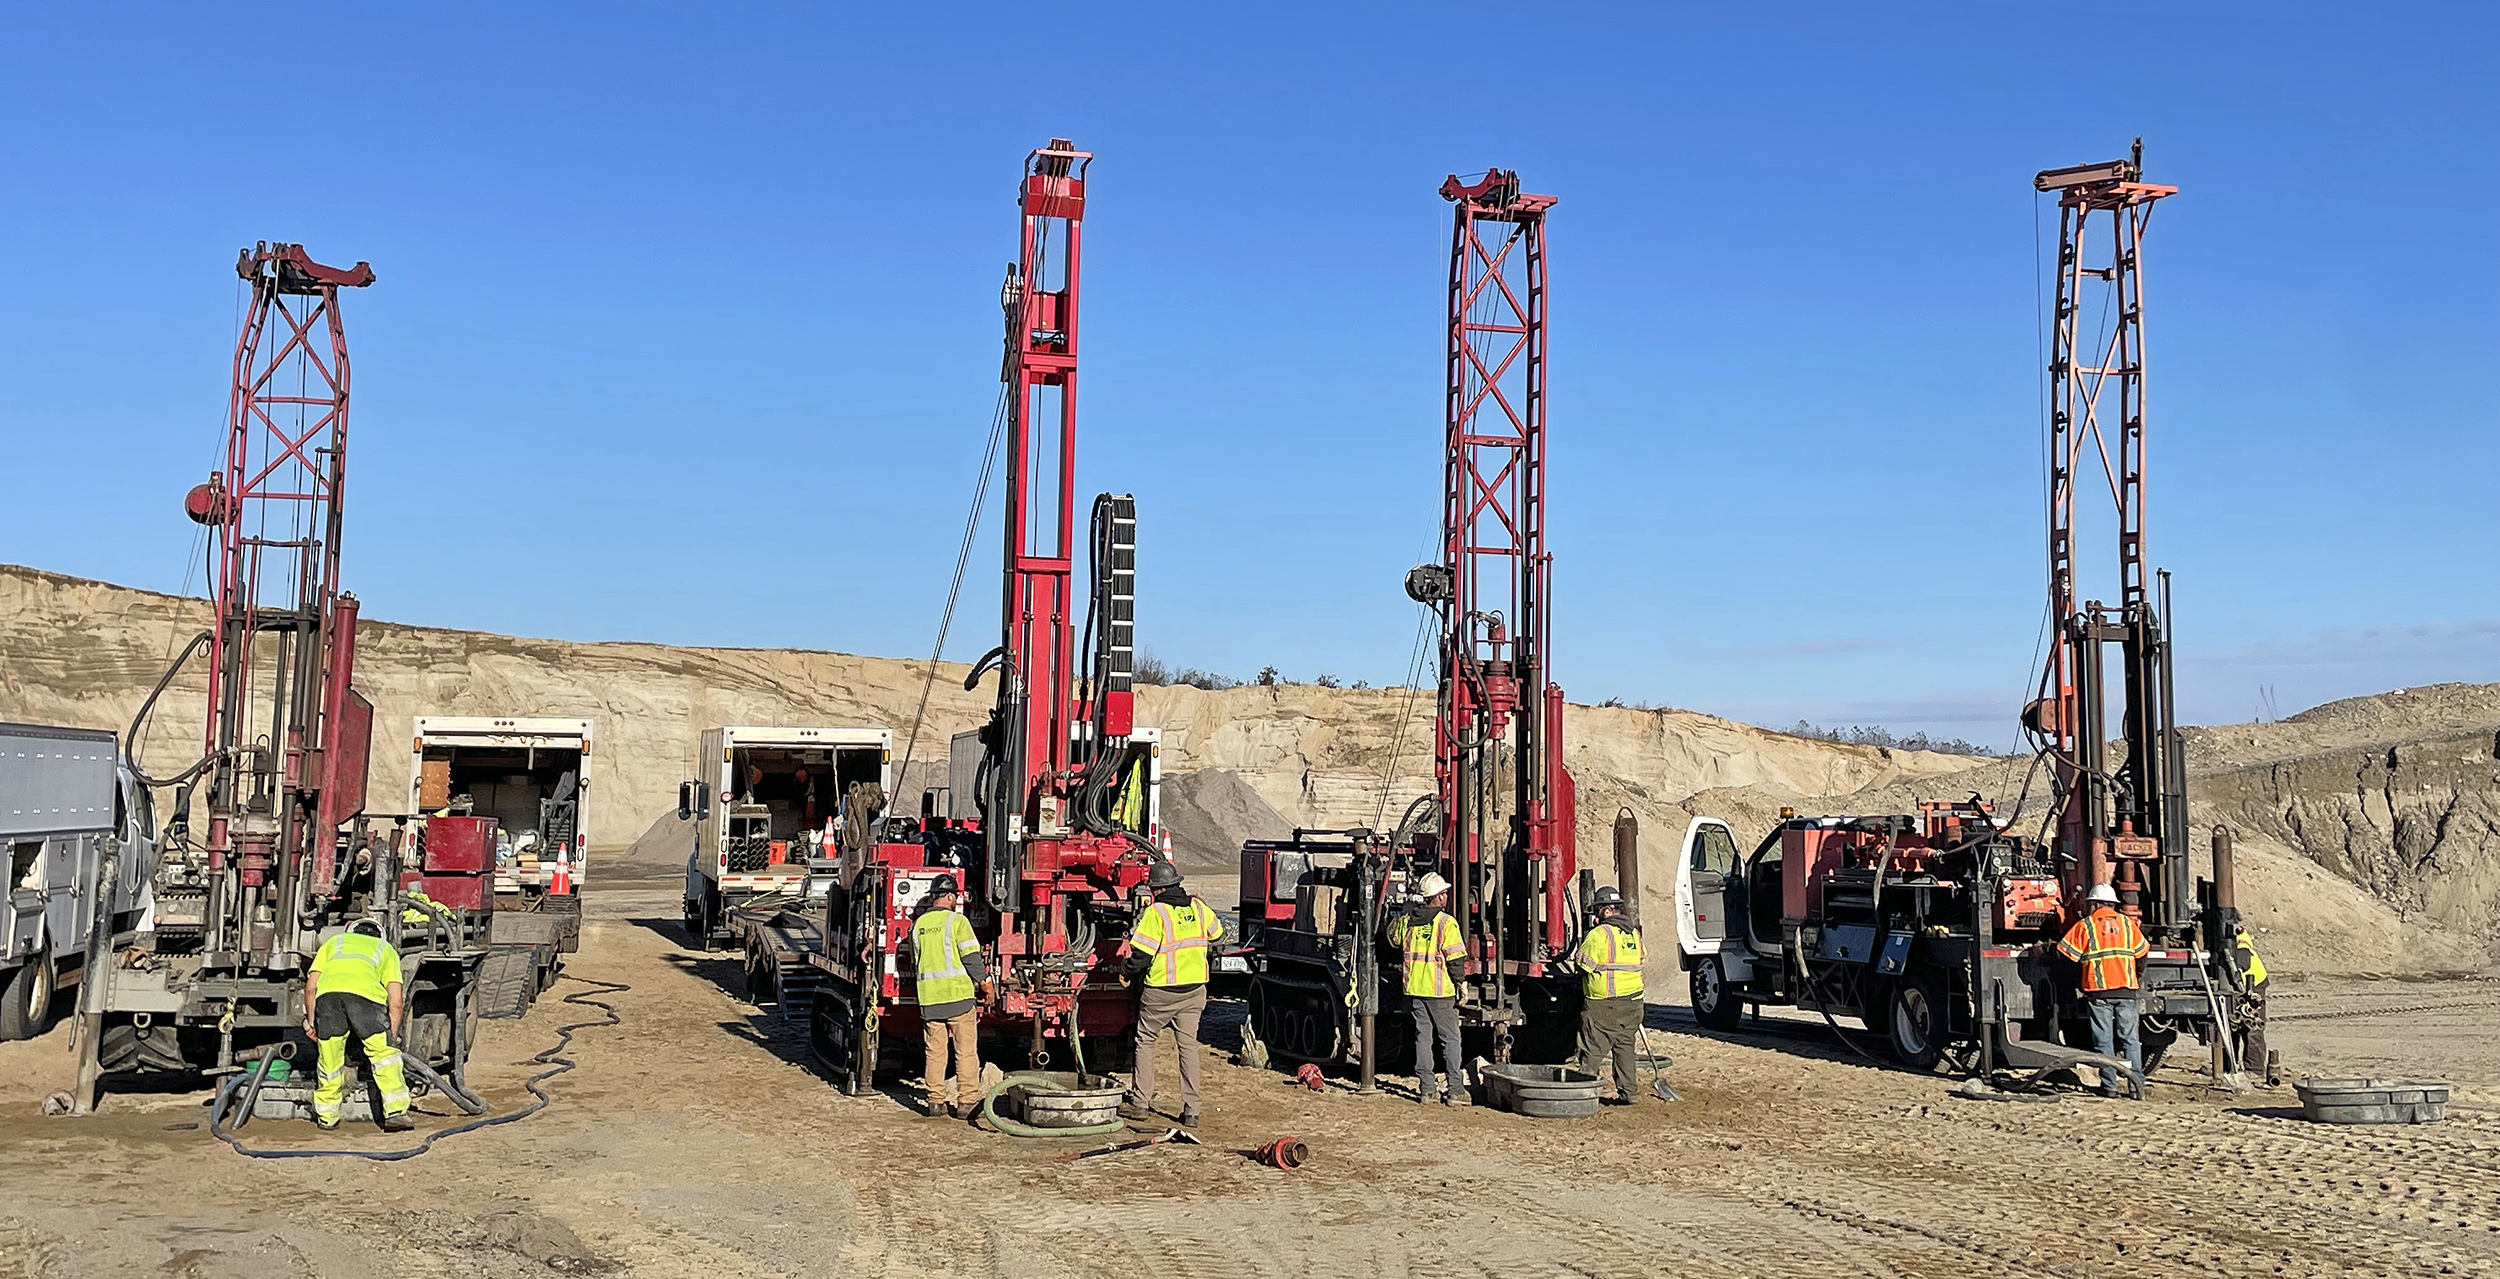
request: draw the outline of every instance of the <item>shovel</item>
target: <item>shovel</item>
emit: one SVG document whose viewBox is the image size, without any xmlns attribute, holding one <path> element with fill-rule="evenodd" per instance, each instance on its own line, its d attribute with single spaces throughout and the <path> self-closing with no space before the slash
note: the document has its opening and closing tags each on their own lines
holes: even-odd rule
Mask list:
<svg viewBox="0 0 2500 1279">
<path fill-rule="evenodd" d="M 1663 1077 L 1662 1070 L 1669 1061 L 1653 1054 L 1647 1042 L 1647 1028 L 1644 1023 L 1636 1030 L 1636 1041 L 1642 1062 L 1649 1068 L 1651 1075 L 1651 1092 L 1663 1102 L 1680 1102 L 1682 1098 Z"/>
</svg>

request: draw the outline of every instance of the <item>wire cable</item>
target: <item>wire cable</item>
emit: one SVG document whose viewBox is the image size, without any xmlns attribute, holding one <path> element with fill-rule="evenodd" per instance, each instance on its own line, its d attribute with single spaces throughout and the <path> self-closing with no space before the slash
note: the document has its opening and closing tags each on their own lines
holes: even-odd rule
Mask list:
<svg viewBox="0 0 2500 1279">
<path fill-rule="evenodd" d="M 570 994 L 562 1002 L 601 1009 L 605 1020 L 575 1022 L 557 1028 L 559 1041 L 530 1060 L 553 1067 L 530 1077 L 522 1084 L 536 1099 L 520 1110 L 477 1118 L 429 1133 L 417 1145 L 396 1150 L 372 1151 L 357 1149 L 256 1149 L 245 1145 L 224 1126 L 225 1112 L 235 1095 L 247 1086 L 256 1089 L 258 1076 L 266 1071 L 240 1072 L 225 1079 L 211 1101 L 210 1132 L 244 1156 L 267 1159 L 349 1157 L 384 1163 L 409 1159 L 427 1152 L 441 1139 L 470 1131 L 516 1122 L 544 1110 L 553 1100 L 542 1084 L 576 1068 L 577 1063 L 563 1054 L 577 1030 L 623 1024 L 615 1006 L 589 996 L 596 994 L 619 994 L 633 989 L 628 985 L 563 974 L 560 979 L 581 982 L 595 989 Z M 429 1077 L 457 1100 L 466 1091 L 403 1053 L 403 1065 Z"/>
</svg>

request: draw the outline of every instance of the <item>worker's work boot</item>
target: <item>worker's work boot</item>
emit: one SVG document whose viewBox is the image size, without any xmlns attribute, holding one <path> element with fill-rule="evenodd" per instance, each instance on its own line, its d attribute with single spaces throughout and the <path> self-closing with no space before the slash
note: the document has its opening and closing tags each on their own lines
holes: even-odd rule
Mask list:
<svg viewBox="0 0 2500 1279">
<path fill-rule="evenodd" d="M 386 1115 L 381 1122 L 382 1131 L 395 1133 L 411 1131 L 415 1125 L 409 1115 L 404 1113 Z"/>
<path fill-rule="evenodd" d="M 1601 1098 L 1600 1105 L 1612 1107 L 1623 1107 L 1636 1105 L 1636 1098 L 1629 1096 L 1609 1096 Z"/>
<path fill-rule="evenodd" d="M 1119 1117 L 1124 1120 L 1140 1122 L 1151 1122 L 1155 1116 L 1146 1105 L 1132 1101 L 1123 1101 L 1118 1110 Z"/>
<path fill-rule="evenodd" d="M 1460 1107 L 1468 1104 L 1458 1092 L 1443 1092 L 1440 1097 L 1441 1103 L 1446 1107 Z"/>
<path fill-rule="evenodd" d="M 1180 1113 L 1177 1120 L 1178 1124 L 1183 1127 L 1195 1127 L 1202 1121 L 1199 1111 L 1194 1107 L 1185 1107 Z"/>
</svg>

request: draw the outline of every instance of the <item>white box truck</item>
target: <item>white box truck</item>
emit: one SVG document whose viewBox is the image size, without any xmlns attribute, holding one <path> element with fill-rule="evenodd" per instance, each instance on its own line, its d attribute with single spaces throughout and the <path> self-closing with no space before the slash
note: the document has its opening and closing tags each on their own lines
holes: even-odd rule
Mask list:
<svg viewBox="0 0 2500 1279">
<path fill-rule="evenodd" d="M 589 797 L 593 720 L 558 718 L 418 716 L 414 722 L 410 812 L 423 816 L 446 812 L 497 819 L 499 849 L 493 884 L 497 910 L 538 909 L 563 879 L 576 896 L 582 890 L 593 827 Z"/>
<path fill-rule="evenodd" d="M 482 970 L 477 998 L 482 1016 L 499 1019 L 519 1017 L 556 976 L 563 955 L 577 951 L 588 850 L 594 831 L 589 795 L 594 730 L 592 720 L 549 717 L 418 716 L 414 722 L 410 807 L 419 820 L 445 814 L 495 819 L 496 843 L 488 958 Z"/>
<path fill-rule="evenodd" d="M 684 898 L 684 926 L 689 939 L 702 950 L 730 940 L 728 912 L 759 896 L 801 893 L 810 860 L 838 821 L 848 787 L 861 781 L 890 789 L 892 730 L 872 728 L 726 726 L 704 730 L 699 740 L 695 777 L 680 786 L 678 814 L 694 824 Z"/>
<path fill-rule="evenodd" d="M 107 952 L 134 937 L 147 911 L 157 835 L 150 793 L 123 764 L 112 732 L 0 723 L 0 844 L 7 852 L 5 897 L 0 897 L 0 1041 L 42 1034 L 62 1007 L 56 995 L 71 976 L 82 971 L 91 942 L 100 941 Z M 104 883 L 106 862 L 113 863 L 112 883 Z"/>
</svg>

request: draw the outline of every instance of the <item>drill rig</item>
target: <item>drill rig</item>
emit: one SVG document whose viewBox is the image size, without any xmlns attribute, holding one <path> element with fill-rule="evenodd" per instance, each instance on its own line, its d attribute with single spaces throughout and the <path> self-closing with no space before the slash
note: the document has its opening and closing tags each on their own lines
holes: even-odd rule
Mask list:
<svg viewBox="0 0 2500 1279">
<path fill-rule="evenodd" d="M 2055 810 L 2040 839 L 2019 834 L 1979 799 L 1921 804 L 1918 814 L 1800 817 L 1788 813 L 1752 855 L 1740 859 L 1727 822 L 1697 818 L 1678 866 L 1678 941 L 1697 1019 L 1709 1029 L 1735 1030 L 1747 1005 L 1788 1004 L 1863 1020 L 1906 1065 L 1925 1070 L 1954 1055 L 1983 1075 L 1998 1063 L 2035 1070 L 2080 1064 L 2072 1048 L 2084 1034 L 2072 966 L 2053 961 L 2047 950 L 2084 913 L 2092 886 L 2112 883 L 2152 946 L 2140 969 L 2147 1065 L 2186 1033 L 2212 1046 L 2217 1077 L 2230 1069 L 2227 1028 L 2242 1016 L 2227 955 L 2235 916 L 2228 832 L 2216 831 L 2214 880 L 2191 886 L 2184 765 L 2172 711 L 2168 595 L 2148 590 L 2144 537 L 2144 358 L 2140 250 L 2152 207 L 2177 189 L 2141 181 L 2140 144 L 2128 159 L 2039 172 L 2035 188 L 2058 195 L 2061 218 L 2048 421 L 2049 593 L 2053 640 L 2038 694 L 2020 718 L 2049 767 Z M 2091 457 L 2101 460 L 2117 529 L 2120 605 L 2077 601 L 2077 519 Z M 2113 695 L 2123 704 L 2123 734 L 2112 750 L 2106 717 Z M 2103 658 L 2119 649 L 2115 686 Z"/>
<path fill-rule="evenodd" d="M 458 1078 L 478 1012 L 467 999 L 484 953 L 484 918 L 447 911 L 402 929 L 396 835 L 370 839 L 363 820 L 373 706 L 354 688 L 358 601 L 338 590 L 350 382 L 340 291 L 370 285 L 370 265 L 335 268 L 315 262 L 300 245 L 264 242 L 242 252 L 236 270 L 252 293 L 233 358 L 224 463 L 185 498 L 187 516 L 208 529 L 213 625 L 190 642 L 143 705 L 128 737 L 133 752 L 148 713 L 194 652 L 206 651 L 205 753 L 179 775 L 149 783 L 176 788 L 167 830 L 150 877 L 153 919 L 132 950 L 104 968 L 100 1033 L 87 1038 L 90 1070 L 238 1070 L 243 1051 L 280 1042 L 301 1025 L 303 976 L 324 935 L 369 912 L 383 912 L 407 962 L 407 1055 Z M 205 784 L 206 830 L 194 839 L 189 818 L 194 784 Z"/>
<path fill-rule="evenodd" d="M 855 1094 L 869 1087 L 883 1038 L 917 1025 L 907 943 L 915 913 L 940 875 L 957 880 L 998 991 L 980 1012 L 986 1036 L 1022 1040 L 1036 1069 L 1063 1050 L 1091 1069 L 1117 1068 L 1133 1013 L 1118 979 L 1118 958 L 1158 847 L 1151 799 L 1152 741 L 1133 727 L 1134 501 L 1129 495 L 1099 495 L 1092 506 L 1085 652 L 1074 620 L 1074 476 L 1082 233 L 1090 155 L 1057 138 L 1028 156 L 1019 189 L 1020 258 L 1009 266 L 1001 297 L 1006 322 L 1001 443 L 1007 460 L 1001 642 L 973 665 L 965 689 L 996 673 L 997 699 L 978 740 L 967 814 L 939 814 L 931 792 L 918 819 L 884 817 L 884 795 L 852 787 L 837 879 L 828 892 L 810 1031 L 816 1054 Z"/>
<path fill-rule="evenodd" d="M 1409 1052 L 1395 1017 L 1384 1041 L 1377 1014 L 1400 1005 L 1388 919 L 1406 884 L 1436 871 L 1454 885 L 1451 906 L 1469 952 L 1457 1003 L 1463 1024 L 1483 1031 L 1492 1060 L 1558 1060 L 1570 1052 L 1579 1000 L 1568 959 L 1580 926 L 1571 898 L 1576 859 L 1574 783 L 1562 760 L 1563 693 L 1551 680 L 1551 555 L 1545 546 L 1546 216 L 1556 198 L 1522 192 L 1516 172 L 1494 169 L 1471 183 L 1451 175 L 1439 191 L 1454 206 L 1448 283 L 1442 559 L 1407 573 L 1407 595 L 1432 610 L 1440 633 L 1434 793 L 1412 803 L 1395 830 L 1297 831 L 1291 840 L 1249 842 L 1242 855 L 1243 929 L 1253 946 L 1252 1027 L 1271 1055 L 1361 1066 L 1367 1077 Z"/>
<path fill-rule="evenodd" d="M 2186 1032 L 2212 1045 L 2217 1071 L 2229 1068 L 2227 1037 L 2213 1031 L 2234 1018 L 2230 940 L 2237 923 L 2228 832 L 2217 829 L 2214 879 L 2192 881 L 2184 753 L 2175 724 L 2168 572 L 2148 576 L 2145 546 L 2145 356 L 2140 258 L 2144 234 L 2155 204 L 2178 189 L 2142 181 L 2140 138 L 2126 159 L 2041 172 L 2034 186 L 2059 197 L 2060 240 L 2049 374 L 2049 583 L 2052 641 L 2037 697 L 2022 712 L 2023 726 L 2050 763 L 2056 807 L 2050 841 L 2070 918 L 2086 912 L 2081 898 L 2095 884 L 2111 884 L 2154 950 L 2141 969 L 2148 1059 Z M 2077 513 L 2095 457 L 2107 482 L 2116 529 L 2120 597 L 2116 606 L 2079 598 L 2075 553 Z M 2113 697 L 2121 708 L 2120 734 L 2114 743 L 2107 723 Z M 2106 334 L 2086 330 L 2087 315 L 2107 316 Z M 2118 658 L 2114 681 L 2107 659 L 2113 648 Z"/>
</svg>

